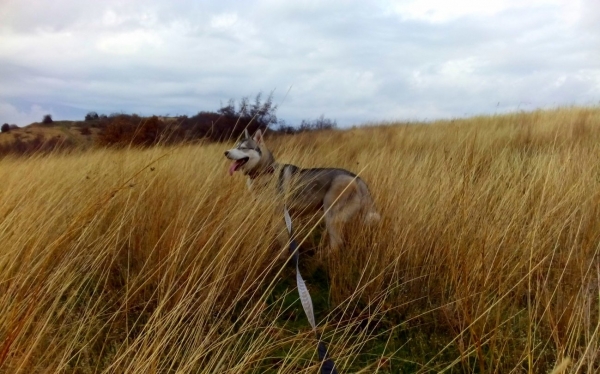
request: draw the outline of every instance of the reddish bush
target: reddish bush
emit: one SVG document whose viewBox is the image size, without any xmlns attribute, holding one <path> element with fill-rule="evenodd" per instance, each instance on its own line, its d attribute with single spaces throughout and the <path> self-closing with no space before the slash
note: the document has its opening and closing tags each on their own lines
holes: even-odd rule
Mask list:
<svg viewBox="0 0 600 374">
<path fill-rule="evenodd" d="M 115 117 L 103 128 L 98 137 L 98 143 L 102 145 L 116 145 L 125 146 L 129 145 L 144 146 L 150 146 L 159 143 L 166 132 L 167 127 L 159 118 L 155 116 L 148 118 L 141 118 L 137 116 L 119 115 Z"/>
<path fill-rule="evenodd" d="M 79 131 L 81 135 L 88 136 L 92 134 L 92 133 L 89 126 L 84 126 L 80 128 Z"/>
</svg>

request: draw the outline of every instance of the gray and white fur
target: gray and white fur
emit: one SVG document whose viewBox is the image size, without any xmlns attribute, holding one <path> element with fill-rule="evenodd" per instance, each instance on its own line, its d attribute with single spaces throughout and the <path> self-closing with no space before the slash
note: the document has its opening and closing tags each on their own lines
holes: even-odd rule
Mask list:
<svg viewBox="0 0 600 374">
<path fill-rule="evenodd" d="M 263 186 L 277 178 L 276 188 L 281 198 L 281 211 L 283 215 L 283 204 L 286 204 L 290 212 L 294 215 L 313 215 L 320 212 L 324 213 L 324 218 L 329 238 L 329 246 L 331 250 L 336 250 L 342 243 L 343 226 L 356 217 L 363 223 L 379 222 L 380 216 L 376 209 L 368 187 L 362 179 L 353 173 L 344 169 L 336 168 L 315 168 L 305 169 L 289 164 L 279 164 L 266 146 L 264 141 L 262 132 L 258 130 L 251 138 L 246 130 L 242 139 L 237 143 L 235 147 L 226 151 L 224 156 L 233 161 L 229 169 L 230 176 L 240 169 L 247 178 L 247 184 L 250 189 L 257 184 Z M 288 242 L 285 238 L 282 242 Z"/>
</svg>

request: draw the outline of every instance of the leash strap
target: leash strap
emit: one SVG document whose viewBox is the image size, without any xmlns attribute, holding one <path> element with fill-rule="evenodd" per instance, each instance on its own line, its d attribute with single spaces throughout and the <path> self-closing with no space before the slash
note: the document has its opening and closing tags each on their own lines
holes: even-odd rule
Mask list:
<svg viewBox="0 0 600 374">
<path fill-rule="evenodd" d="M 321 368 L 321 374 L 338 374 L 332 359 L 328 357 L 326 346 L 321 340 L 320 336 L 316 329 L 316 326 L 313 307 L 312 300 L 307 287 L 301 275 L 299 268 L 299 253 L 297 244 L 293 236 L 292 221 L 286 206 L 284 206 L 284 217 L 288 232 L 291 239 L 289 250 L 292 253 L 296 268 L 296 274 L 297 286 L 302 306 L 309 322 L 315 334 L 318 341 L 318 352 L 319 358 L 322 363 Z"/>
</svg>

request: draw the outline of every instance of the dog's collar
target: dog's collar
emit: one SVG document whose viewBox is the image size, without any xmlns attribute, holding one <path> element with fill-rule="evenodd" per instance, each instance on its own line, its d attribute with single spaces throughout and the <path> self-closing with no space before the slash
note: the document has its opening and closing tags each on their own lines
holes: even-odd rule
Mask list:
<svg viewBox="0 0 600 374">
<path fill-rule="evenodd" d="M 247 176 L 252 180 L 262 175 L 271 174 L 272 174 L 275 172 L 275 168 L 271 165 L 266 168 L 258 171 L 248 173 Z"/>
</svg>

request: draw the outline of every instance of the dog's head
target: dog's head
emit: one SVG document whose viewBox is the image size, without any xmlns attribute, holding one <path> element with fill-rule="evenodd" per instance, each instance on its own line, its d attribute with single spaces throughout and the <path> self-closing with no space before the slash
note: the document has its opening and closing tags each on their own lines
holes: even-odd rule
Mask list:
<svg viewBox="0 0 600 374">
<path fill-rule="evenodd" d="M 261 130 L 257 130 L 253 137 L 250 137 L 247 130 L 245 130 L 243 138 L 238 142 L 234 148 L 225 151 L 225 156 L 233 161 L 229 169 L 229 174 L 232 175 L 235 171 L 240 170 L 247 172 L 255 168 L 259 163 L 262 157 L 263 153 L 261 149 L 263 145 L 263 138 Z"/>
</svg>

